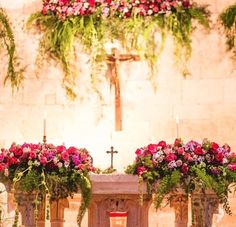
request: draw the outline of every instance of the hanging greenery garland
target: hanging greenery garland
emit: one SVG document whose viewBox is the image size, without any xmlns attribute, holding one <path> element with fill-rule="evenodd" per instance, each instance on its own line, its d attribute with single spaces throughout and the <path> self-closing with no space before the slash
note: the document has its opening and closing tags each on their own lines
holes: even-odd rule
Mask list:
<svg viewBox="0 0 236 227">
<path fill-rule="evenodd" d="M 19 62 L 16 56 L 16 50 L 14 36 L 13 32 L 11 28 L 10 23 L 5 11 L 0 6 L 0 47 L 4 47 L 7 51 L 8 57 L 9 57 L 8 62 L 7 71 L 6 75 L 4 79 L 4 86 L 8 80 L 9 81 L 10 81 L 12 89 L 16 88 L 18 89 L 23 79 L 23 73 L 24 69 L 23 68 L 19 68 Z"/>
<path fill-rule="evenodd" d="M 236 4 L 233 5 L 229 6 L 220 16 L 221 22 L 224 27 L 225 32 L 227 40 L 227 43 L 228 49 L 233 51 L 236 57 Z"/>
<path fill-rule="evenodd" d="M 43 6 L 41 12 L 36 13 L 31 16 L 28 21 L 28 27 L 35 25 L 39 30 L 44 32 L 40 44 L 39 52 L 41 56 L 47 55 L 53 58 L 61 64 L 64 72 L 63 84 L 69 96 L 75 99 L 76 73 L 73 67 L 75 56 L 73 44 L 77 38 L 85 50 L 89 53 L 92 66 L 92 72 L 93 78 L 96 78 L 96 71 L 94 67 L 97 63 L 105 60 L 106 56 L 105 43 L 117 40 L 122 44 L 125 52 L 129 53 L 135 51 L 140 55 L 141 59 L 147 60 L 150 70 L 150 75 L 155 76 L 157 59 L 163 49 L 165 41 L 166 35 L 170 34 L 173 38 L 175 45 L 175 50 L 176 58 L 180 64 L 184 64 L 189 58 L 191 54 L 191 34 L 193 30 L 193 21 L 196 21 L 205 27 L 209 27 L 208 18 L 209 14 L 205 7 L 199 6 L 195 3 L 188 0 L 129 0 L 125 1 L 117 0 L 43 0 Z M 156 35 L 159 31 L 161 35 L 161 40 L 157 42 Z"/>
</svg>

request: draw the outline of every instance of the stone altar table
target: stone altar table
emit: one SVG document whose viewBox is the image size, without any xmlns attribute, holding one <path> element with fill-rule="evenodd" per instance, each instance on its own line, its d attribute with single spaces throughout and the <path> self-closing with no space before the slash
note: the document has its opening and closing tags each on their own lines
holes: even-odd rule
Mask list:
<svg viewBox="0 0 236 227">
<path fill-rule="evenodd" d="M 92 198 L 90 206 L 88 212 L 88 227 L 110 227 L 109 218 L 109 212 L 128 212 L 127 223 L 127 227 L 148 227 L 148 211 L 151 204 L 151 197 L 147 195 L 145 183 L 139 186 L 138 181 L 138 177 L 136 176 L 121 174 L 112 174 L 108 175 L 91 175 L 92 187 Z M 140 204 L 140 188 L 143 193 L 143 205 Z"/>
</svg>

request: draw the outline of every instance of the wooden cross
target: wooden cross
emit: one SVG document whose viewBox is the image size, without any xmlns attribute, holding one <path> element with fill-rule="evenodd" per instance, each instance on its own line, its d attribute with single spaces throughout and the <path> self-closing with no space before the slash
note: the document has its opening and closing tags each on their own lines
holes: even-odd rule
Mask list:
<svg viewBox="0 0 236 227">
<path fill-rule="evenodd" d="M 132 61 L 130 60 L 137 61 L 141 59 L 138 55 L 126 54 L 120 54 L 117 48 L 112 48 L 112 53 L 108 55 L 107 56 L 107 63 L 108 69 L 107 74 L 109 78 L 110 82 L 110 91 L 112 88 L 112 86 L 114 86 L 115 92 L 115 130 L 117 131 L 121 131 L 122 129 L 122 107 L 121 94 L 120 83 L 119 66 L 119 62 L 122 61 Z"/>
<path fill-rule="evenodd" d="M 115 151 L 113 146 L 111 146 L 111 150 L 110 151 L 106 151 L 106 153 L 111 154 L 111 167 L 109 168 L 113 169 L 113 154 L 118 153 L 118 151 Z"/>
</svg>

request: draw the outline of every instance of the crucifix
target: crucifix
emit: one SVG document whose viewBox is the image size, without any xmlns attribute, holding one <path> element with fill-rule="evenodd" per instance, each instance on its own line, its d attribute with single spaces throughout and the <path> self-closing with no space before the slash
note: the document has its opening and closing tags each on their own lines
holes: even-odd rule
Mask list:
<svg viewBox="0 0 236 227">
<path fill-rule="evenodd" d="M 113 154 L 118 153 L 118 151 L 115 151 L 113 146 L 111 146 L 111 150 L 110 151 L 106 151 L 106 153 L 111 154 L 111 164 L 110 168 L 113 169 Z"/>
<path fill-rule="evenodd" d="M 119 66 L 119 62 L 124 61 L 139 61 L 140 59 L 141 58 L 137 55 L 129 54 L 120 54 L 117 48 L 112 48 L 112 53 L 107 55 L 107 59 L 106 57 L 108 67 L 107 74 L 109 78 L 110 82 L 110 91 L 114 85 L 115 93 L 115 130 L 117 131 L 121 131 L 122 129 L 122 109 L 121 92 L 120 83 Z"/>
</svg>

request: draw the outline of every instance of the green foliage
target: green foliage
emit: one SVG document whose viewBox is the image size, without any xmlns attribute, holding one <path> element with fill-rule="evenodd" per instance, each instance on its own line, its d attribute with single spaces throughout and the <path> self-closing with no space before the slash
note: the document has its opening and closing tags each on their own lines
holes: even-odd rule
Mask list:
<svg viewBox="0 0 236 227">
<path fill-rule="evenodd" d="M 8 63 L 7 73 L 4 79 L 4 86 L 8 80 L 9 81 L 10 81 L 12 89 L 14 90 L 14 88 L 18 89 L 23 79 L 23 73 L 24 69 L 20 67 L 19 62 L 16 56 L 16 50 L 14 36 L 13 32 L 10 25 L 10 22 L 5 12 L 1 7 L 0 10 L 0 43 L 2 40 L 3 45 L 6 48 L 8 56 L 9 56 Z"/>
<path fill-rule="evenodd" d="M 80 174 L 82 175 L 79 175 L 80 188 L 82 197 L 82 199 L 79 211 L 77 218 L 77 223 L 79 227 L 81 227 L 81 225 L 82 219 L 85 213 L 86 209 L 88 206 L 90 202 L 92 193 L 91 187 L 91 183 L 88 177 L 84 175 Z"/>
<path fill-rule="evenodd" d="M 235 46 L 236 48 L 236 4 L 232 4 L 234 5 L 229 6 L 225 11 L 221 13 L 220 18 L 221 22 L 224 27 L 225 32 L 227 40 L 227 43 L 229 50 L 233 50 L 236 54 Z"/>
<path fill-rule="evenodd" d="M 191 36 L 193 29 L 192 20 L 196 21 L 205 27 L 209 28 L 208 19 L 208 13 L 204 7 L 195 6 L 189 9 L 185 8 L 178 8 L 169 15 L 163 14 L 156 16 L 144 16 L 133 15 L 129 18 L 125 18 L 111 15 L 106 18 L 102 17 L 99 8 L 92 15 L 82 16 L 72 16 L 62 20 L 52 13 L 45 15 L 38 13 L 33 14 L 29 19 L 27 24 L 28 28 L 35 26 L 44 33 L 41 40 L 39 50 L 39 59 L 43 59 L 46 54 L 61 64 L 64 74 L 63 84 L 68 94 L 72 99 L 76 98 L 76 80 L 77 74 L 73 66 L 75 62 L 74 42 L 77 40 L 81 43 L 85 50 L 90 56 L 92 85 L 100 96 L 100 92 L 96 89 L 97 75 L 103 70 L 101 70 L 106 58 L 105 42 L 121 41 L 120 42 L 127 53 L 133 53 L 134 51 L 143 59 L 147 61 L 150 70 L 149 77 L 154 86 L 157 72 L 157 61 L 163 50 L 167 34 L 169 34 L 173 37 L 175 44 L 175 49 L 176 61 L 180 66 L 182 71 L 186 72 L 186 62 L 189 58 L 191 54 Z M 160 40 L 157 41 L 157 33 L 160 33 Z M 42 65 L 42 61 L 38 61 L 38 66 Z"/>
<path fill-rule="evenodd" d="M 41 180 L 41 176 L 37 174 L 38 173 L 34 170 L 31 170 L 29 171 L 22 177 L 20 182 L 17 183 L 19 184 L 15 187 L 18 188 L 19 186 L 20 190 L 22 190 L 24 192 L 30 193 L 31 192 L 36 188 L 40 188 L 39 187 Z"/>
<path fill-rule="evenodd" d="M 165 196 L 175 189 L 180 182 L 181 178 L 181 173 L 177 170 L 175 170 L 169 175 L 164 176 L 160 182 L 156 191 L 154 201 L 154 205 L 156 209 L 159 208 Z"/>
<path fill-rule="evenodd" d="M 196 175 L 197 176 L 195 184 L 196 185 L 200 186 L 203 190 L 203 191 L 206 189 L 210 189 L 213 191 L 214 191 L 218 198 L 220 203 L 222 203 L 226 213 L 231 215 L 232 213 L 230 209 L 229 203 L 228 200 L 228 192 L 229 192 L 228 188 L 228 184 L 226 180 L 224 178 L 220 177 L 214 177 L 214 179 L 211 175 L 207 174 L 205 169 L 197 167 L 198 166 L 193 166 L 192 169 Z M 235 173 L 233 172 L 231 173 L 235 176 Z M 236 178 L 234 178 L 234 179 L 235 180 Z"/>
</svg>

